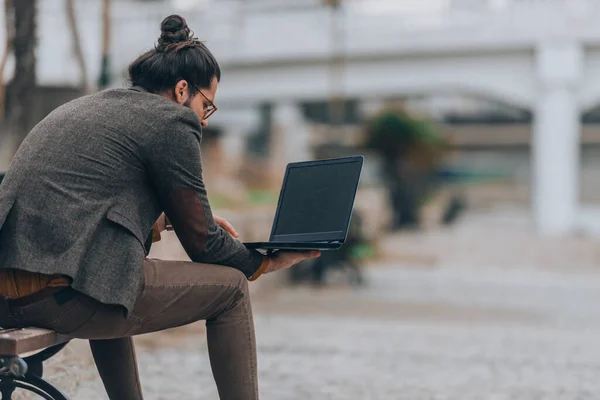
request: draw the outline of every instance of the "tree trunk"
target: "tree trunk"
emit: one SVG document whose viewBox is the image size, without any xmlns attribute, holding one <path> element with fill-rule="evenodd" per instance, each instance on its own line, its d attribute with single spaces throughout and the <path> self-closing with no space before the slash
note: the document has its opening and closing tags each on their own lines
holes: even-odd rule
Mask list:
<svg viewBox="0 0 600 400">
<path fill-rule="evenodd" d="M 79 66 L 81 76 L 80 79 L 80 87 L 85 93 L 89 93 L 90 89 L 86 62 L 83 54 L 79 32 L 77 26 L 77 22 L 75 12 L 74 0 L 65 0 L 67 19 L 72 38 L 73 52 Z"/>
<path fill-rule="evenodd" d="M 110 58 L 111 36 L 111 23 L 110 12 L 111 0 L 103 0 L 102 21 L 102 45 L 101 68 L 101 72 L 98 81 L 98 85 L 99 89 L 103 89 L 109 86 L 111 80 L 110 71 Z"/>
<path fill-rule="evenodd" d="M 6 87 L 4 79 L 5 69 L 8 59 L 12 51 L 12 45 L 14 38 L 14 16 L 12 0 L 4 0 L 5 26 L 5 39 L 4 52 L 0 61 L 0 120 L 4 118 L 6 109 L 5 98 Z"/>
<path fill-rule="evenodd" d="M 343 19 L 343 13 L 341 15 L 340 0 L 327 0 L 325 3 L 331 8 L 330 13 L 331 22 L 330 27 L 330 88 L 329 113 L 330 123 L 337 126 L 343 126 L 345 118 L 345 105 L 344 80 L 346 64 L 345 53 L 345 29 Z"/>
<path fill-rule="evenodd" d="M 36 84 L 36 63 L 35 50 L 37 42 L 36 27 L 37 0 L 19 0 L 13 2 L 14 22 L 15 33 L 12 46 L 15 57 L 15 72 L 6 93 L 7 113 L 6 117 L 10 134 L 18 146 L 26 135 L 33 124 L 32 111 L 34 104 Z"/>
</svg>

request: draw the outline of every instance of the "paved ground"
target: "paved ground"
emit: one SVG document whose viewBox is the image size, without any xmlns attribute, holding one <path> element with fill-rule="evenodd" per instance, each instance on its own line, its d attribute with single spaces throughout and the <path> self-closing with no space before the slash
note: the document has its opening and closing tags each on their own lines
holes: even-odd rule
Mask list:
<svg viewBox="0 0 600 400">
<path fill-rule="evenodd" d="M 355 400 L 404 399 L 414 400 L 525 399 L 573 400 L 600 398 L 600 273 L 590 266 L 578 267 L 577 254 L 587 254 L 586 264 L 593 264 L 596 244 L 583 239 L 560 247 L 560 243 L 539 241 L 505 227 L 503 236 L 497 231 L 486 229 L 492 238 L 504 237 L 505 242 L 485 249 L 491 254 L 511 253 L 514 260 L 524 259 L 515 249 L 528 247 L 522 240 L 530 240 L 539 257 L 527 253 L 528 264 L 510 263 L 511 255 L 504 255 L 502 261 L 468 263 L 468 254 L 456 259 L 433 250 L 434 260 L 415 257 L 410 265 L 399 259 L 380 261 L 367 269 L 368 286 L 356 291 L 338 284 L 329 289 L 318 291 L 306 287 L 270 289 L 256 295 L 255 307 L 262 399 L 282 400 L 326 399 Z M 139 358 L 143 383 L 148 399 L 217 399 L 200 325 L 181 330 L 139 338 Z M 455 230 L 421 238 L 446 248 L 468 252 L 484 242 L 475 227 L 482 225 L 479 219 L 474 225 L 465 224 Z M 80 365 L 73 365 L 53 373 L 80 377 L 79 384 L 65 387 L 79 399 L 105 399 L 97 376 Z M 411 241 L 418 256 L 418 236 L 391 238 L 387 246 L 401 248 Z M 565 258 L 571 265 L 545 267 L 539 262 L 553 254 Z M 76 343 L 68 350 L 84 359 L 89 353 L 83 343 Z M 174 347 L 161 347 L 166 336 L 176 338 Z M 461 263 L 445 262 L 460 259 Z"/>
</svg>

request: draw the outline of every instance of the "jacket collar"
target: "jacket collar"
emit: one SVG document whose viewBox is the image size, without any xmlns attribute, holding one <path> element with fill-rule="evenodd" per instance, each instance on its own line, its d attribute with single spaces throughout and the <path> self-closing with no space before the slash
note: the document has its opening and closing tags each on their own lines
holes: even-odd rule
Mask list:
<svg viewBox="0 0 600 400">
<path fill-rule="evenodd" d="M 128 89 L 131 90 L 139 92 L 148 93 L 149 93 L 149 91 L 142 87 L 138 85 L 139 86 L 133 86 Z"/>
</svg>

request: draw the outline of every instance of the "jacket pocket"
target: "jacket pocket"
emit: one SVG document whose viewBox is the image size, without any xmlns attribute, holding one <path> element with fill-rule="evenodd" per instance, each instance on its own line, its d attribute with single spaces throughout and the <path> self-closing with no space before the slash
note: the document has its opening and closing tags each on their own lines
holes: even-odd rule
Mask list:
<svg viewBox="0 0 600 400">
<path fill-rule="evenodd" d="M 146 240 L 145 235 L 141 231 L 140 227 L 125 216 L 114 209 L 110 209 L 107 213 L 105 218 L 119 225 L 124 228 L 136 237 L 141 244 L 144 245 Z"/>
</svg>

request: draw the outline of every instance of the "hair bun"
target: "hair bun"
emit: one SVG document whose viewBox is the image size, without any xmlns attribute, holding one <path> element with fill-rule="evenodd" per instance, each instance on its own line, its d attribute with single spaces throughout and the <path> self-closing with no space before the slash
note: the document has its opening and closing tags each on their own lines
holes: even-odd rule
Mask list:
<svg viewBox="0 0 600 400">
<path fill-rule="evenodd" d="M 164 50 L 166 46 L 176 43 L 187 42 L 191 37 L 191 32 L 187 25 L 186 20 L 182 17 L 178 15 L 170 15 L 161 22 L 161 35 L 158 41 L 158 50 Z"/>
</svg>

